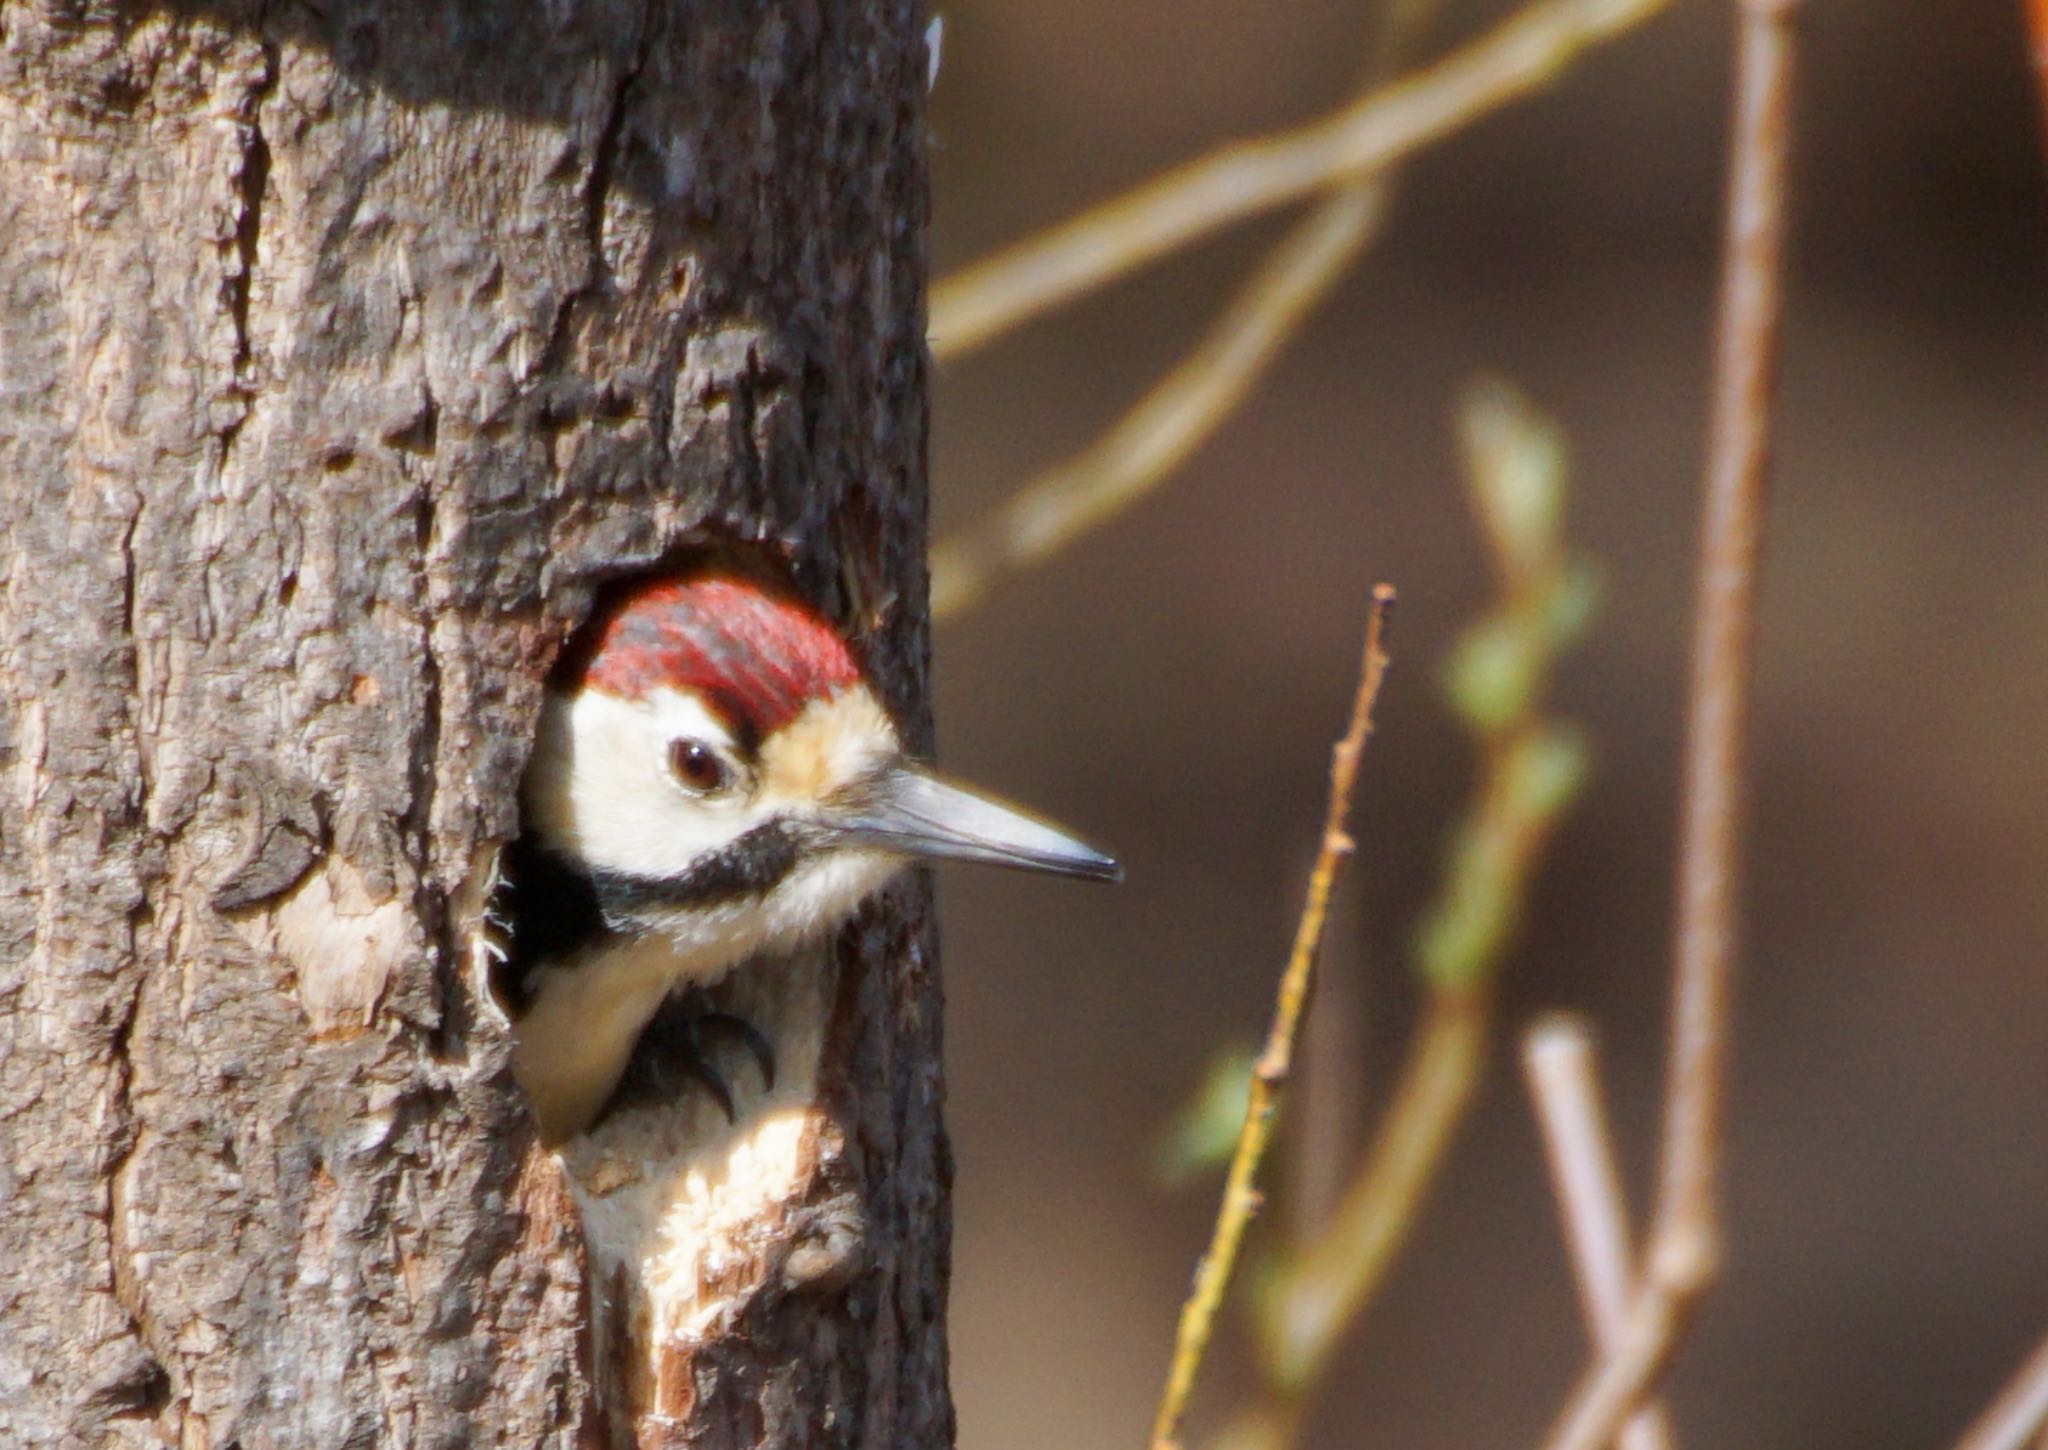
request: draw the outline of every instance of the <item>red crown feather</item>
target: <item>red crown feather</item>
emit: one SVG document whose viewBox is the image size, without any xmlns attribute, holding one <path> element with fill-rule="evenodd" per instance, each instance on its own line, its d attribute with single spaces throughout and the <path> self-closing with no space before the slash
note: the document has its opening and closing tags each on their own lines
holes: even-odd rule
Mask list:
<svg viewBox="0 0 2048 1450">
<path fill-rule="evenodd" d="M 860 667 L 836 628 L 808 606 L 739 576 L 715 573 L 636 586 L 610 601 L 595 622 L 580 673 L 583 685 L 626 697 L 639 697 L 660 686 L 695 692 L 741 736 L 766 737 L 800 713 L 806 705 L 862 680 Z"/>
</svg>

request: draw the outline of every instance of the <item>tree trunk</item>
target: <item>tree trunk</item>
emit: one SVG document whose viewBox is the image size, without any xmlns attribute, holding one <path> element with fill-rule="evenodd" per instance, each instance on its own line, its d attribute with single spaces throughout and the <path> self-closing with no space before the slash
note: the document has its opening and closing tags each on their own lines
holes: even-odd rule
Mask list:
<svg viewBox="0 0 2048 1450">
<path fill-rule="evenodd" d="M 516 788 L 548 663 L 602 581 L 705 538 L 756 543 L 863 643 L 878 683 L 918 736 L 925 734 L 923 23 L 909 0 L 324 0 L 313 3 L 0 1 L 0 1114 L 0 1443 L 287 1447 L 394 1445 L 948 1445 L 944 1336 L 948 1163 L 938 1118 L 937 990 L 922 887 L 896 890 L 819 963 L 762 977 L 800 1058 L 776 1099 L 790 1153 L 771 1189 L 683 1223 L 676 1202 L 761 1125 L 696 1136 L 695 1104 L 640 1108 L 621 1131 L 667 1134 L 667 1152 L 622 1166 L 603 1140 L 541 1152 L 506 1070 L 506 1028 L 471 964 L 488 863 L 517 827 Z M 602 1232 L 594 1284 L 574 1202 Z"/>
</svg>

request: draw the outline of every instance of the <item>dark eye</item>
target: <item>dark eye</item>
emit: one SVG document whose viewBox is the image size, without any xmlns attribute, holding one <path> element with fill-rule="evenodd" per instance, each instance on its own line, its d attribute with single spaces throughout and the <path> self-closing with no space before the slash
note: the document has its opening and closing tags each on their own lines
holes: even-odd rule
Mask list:
<svg viewBox="0 0 2048 1450">
<path fill-rule="evenodd" d="M 707 793 L 717 790 L 727 782 L 728 772 L 724 762 L 710 746 L 701 741 L 692 739 L 677 739 L 669 746 L 669 762 L 671 771 L 684 786 L 696 792 Z"/>
</svg>

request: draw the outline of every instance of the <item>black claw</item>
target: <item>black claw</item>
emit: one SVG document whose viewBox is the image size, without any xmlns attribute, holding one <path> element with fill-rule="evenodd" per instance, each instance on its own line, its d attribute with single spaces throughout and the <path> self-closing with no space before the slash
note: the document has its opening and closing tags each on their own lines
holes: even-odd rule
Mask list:
<svg viewBox="0 0 2048 1450">
<path fill-rule="evenodd" d="M 729 1042 L 744 1047 L 760 1072 L 765 1090 L 772 1091 L 776 1081 L 776 1052 L 767 1037 L 741 1016 L 710 1009 L 701 992 L 669 999 L 644 1030 L 625 1075 L 600 1118 L 635 1104 L 671 1102 L 691 1083 L 699 1084 L 732 1124 L 737 1122 L 737 1110 L 727 1076 L 719 1070 L 713 1051 Z"/>
<path fill-rule="evenodd" d="M 764 1090 L 772 1091 L 776 1082 L 776 1059 L 773 1047 L 767 1038 L 747 1020 L 736 1015 L 719 1012 L 706 1012 L 693 1019 L 695 1029 L 699 1034 L 712 1033 L 735 1040 L 747 1050 L 752 1057 L 763 1080 Z"/>
<path fill-rule="evenodd" d="M 723 1078 L 704 1053 L 701 1035 L 704 1018 L 697 1017 L 690 1019 L 687 1031 L 688 1051 L 680 1065 L 703 1086 L 726 1116 L 729 1125 L 736 1123 L 736 1109 L 730 1091 Z"/>
</svg>

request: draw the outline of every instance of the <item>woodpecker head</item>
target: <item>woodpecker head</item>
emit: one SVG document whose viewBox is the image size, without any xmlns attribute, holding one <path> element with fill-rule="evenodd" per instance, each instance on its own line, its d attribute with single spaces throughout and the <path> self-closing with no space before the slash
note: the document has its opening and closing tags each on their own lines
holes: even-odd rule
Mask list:
<svg viewBox="0 0 2048 1450">
<path fill-rule="evenodd" d="M 1021 812 L 942 780 L 907 756 L 898 731 L 842 637 L 816 612 L 778 591 L 733 573 L 711 572 L 641 585 L 611 602 L 546 705 L 524 801 L 532 843 L 587 877 L 612 931 L 665 934 L 680 952 L 736 959 L 757 950 L 787 947 L 834 928 L 895 871 L 914 859 L 955 858 L 1100 880 L 1120 875 L 1113 860 Z"/>
</svg>

